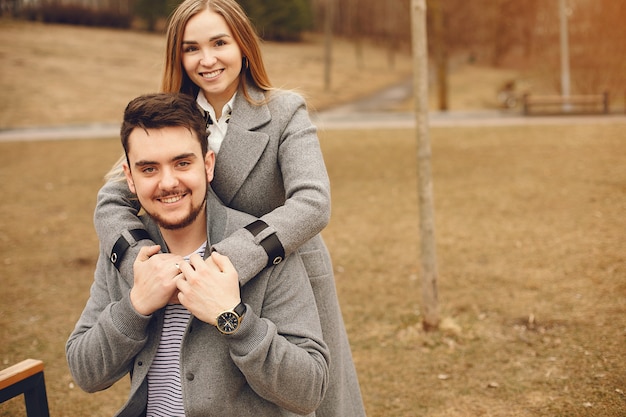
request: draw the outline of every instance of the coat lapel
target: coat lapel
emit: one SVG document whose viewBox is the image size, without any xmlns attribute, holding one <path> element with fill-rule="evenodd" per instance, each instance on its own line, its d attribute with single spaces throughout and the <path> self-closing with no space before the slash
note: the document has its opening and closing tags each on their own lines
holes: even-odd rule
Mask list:
<svg viewBox="0 0 626 417">
<path fill-rule="evenodd" d="M 211 183 L 214 191 L 226 205 L 230 203 L 260 158 L 269 141 L 269 136 L 265 133 L 257 130 L 271 121 L 271 115 L 266 105 L 254 105 L 248 102 L 241 91 L 236 96 L 227 132 L 216 159 L 215 172 L 215 180 Z M 263 92 L 248 85 L 250 94 L 253 100 L 261 102 L 265 98 Z"/>
<path fill-rule="evenodd" d="M 228 221 L 228 214 L 224 205 L 214 193 L 211 186 L 211 188 L 207 194 L 207 204 L 206 208 L 207 222 L 207 249 L 205 252 L 205 259 L 209 256 L 211 251 L 209 248 L 214 244 L 220 241 L 226 237 Z"/>
</svg>

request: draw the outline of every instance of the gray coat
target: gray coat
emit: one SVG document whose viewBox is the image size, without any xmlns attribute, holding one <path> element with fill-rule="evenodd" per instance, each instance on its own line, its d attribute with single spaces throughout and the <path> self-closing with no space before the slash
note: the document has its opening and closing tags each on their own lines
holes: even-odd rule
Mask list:
<svg viewBox="0 0 626 417">
<path fill-rule="evenodd" d="M 221 335 L 213 326 L 192 317 L 184 334 L 181 349 L 181 377 L 186 416 L 287 416 L 306 414 L 314 415 L 327 387 L 329 353 L 323 339 L 314 297 L 301 258 L 294 253 L 279 265 L 266 269 L 242 287 L 241 297 L 248 307 L 240 330 L 232 336 Z M 133 417 L 142 415 L 147 403 L 147 374 L 157 349 L 163 322 L 162 309 L 151 316 L 143 316 L 135 312 L 130 303 L 130 286 L 109 261 L 106 253 L 100 253 L 89 300 L 67 344 L 67 358 L 74 380 L 86 391 L 104 390 L 128 373 L 132 374 L 129 400 L 117 415 Z M 209 244 L 219 241 L 250 221 L 250 216 L 224 207 L 214 195 L 209 193 L 207 209 L 207 233 Z M 142 216 L 151 237 L 166 248 L 158 229 L 146 216 Z"/>
<path fill-rule="evenodd" d="M 216 194 L 227 206 L 262 218 L 270 226 L 254 238 L 246 229 L 240 229 L 213 246 L 220 253 L 228 256 L 238 272 L 243 284 L 264 268 L 267 262 L 267 255 L 259 243 L 266 235 L 275 231 L 287 254 L 298 251 L 308 273 L 318 306 L 324 337 L 331 351 L 330 387 L 316 415 L 324 417 L 356 417 L 365 416 L 358 380 L 336 292 L 332 265 L 329 253 L 319 233 L 328 223 L 330 216 L 330 185 L 315 127 L 311 122 L 303 98 L 292 92 L 274 91 L 263 105 L 251 105 L 241 92 L 236 96 L 227 132 L 216 159 L 215 174 L 212 184 Z M 133 208 L 132 197 L 125 183 L 108 182 L 99 192 L 94 224 L 105 252 L 109 254 L 121 231 L 143 227 L 136 216 L 138 207 Z M 132 264 L 140 247 L 127 232 L 123 232 L 132 245 L 120 268 L 124 277 L 132 277 Z M 259 90 L 249 86 L 250 94 L 255 101 L 263 101 L 267 97 Z M 119 206 L 126 206 L 129 210 L 121 210 Z"/>
</svg>

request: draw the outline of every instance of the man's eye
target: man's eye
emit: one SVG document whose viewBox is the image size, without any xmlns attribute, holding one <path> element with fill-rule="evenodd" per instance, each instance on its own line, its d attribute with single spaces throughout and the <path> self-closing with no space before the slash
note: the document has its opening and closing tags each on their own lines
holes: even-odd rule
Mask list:
<svg viewBox="0 0 626 417">
<path fill-rule="evenodd" d="M 147 167 L 142 169 L 142 172 L 146 174 L 150 174 L 156 171 L 155 170 L 153 167 Z"/>
</svg>

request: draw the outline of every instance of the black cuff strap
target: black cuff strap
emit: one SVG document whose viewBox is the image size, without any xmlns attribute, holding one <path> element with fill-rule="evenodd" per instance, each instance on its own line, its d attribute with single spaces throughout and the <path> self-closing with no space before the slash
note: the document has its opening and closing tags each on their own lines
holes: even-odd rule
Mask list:
<svg viewBox="0 0 626 417">
<path fill-rule="evenodd" d="M 119 271 L 119 266 L 126 252 L 131 245 L 122 234 L 114 245 L 110 256 L 110 260 Z M 138 241 L 146 239 L 150 240 L 151 239 L 147 231 L 143 229 L 134 229 L 129 231 L 134 240 L 138 242 Z"/>
<path fill-rule="evenodd" d="M 284 248 L 275 233 L 272 233 L 261 241 L 260 244 L 268 255 L 268 262 L 267 266 L 278 265 L 285 257 Z M 257 236 L 260 232 L 269 227 L 263 220 L 257 220 L 244 227 L 254 236 Z"/>
<path fill-rule="evenodd" d="M 244 227 L 252 234 L 252 235 L 256 237 L 260 232 L 269 227 L 264 221 L 261 220 L 257 220 Z"/>
</svg>

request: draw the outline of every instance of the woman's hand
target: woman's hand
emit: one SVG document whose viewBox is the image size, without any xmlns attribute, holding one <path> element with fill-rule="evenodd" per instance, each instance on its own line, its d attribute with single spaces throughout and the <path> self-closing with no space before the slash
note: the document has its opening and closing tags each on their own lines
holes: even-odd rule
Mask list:
<svg viewBox="0 0 626 417">
<path fill-rule="evenodd" d="M 180 268 L 182 275 L 177 278 L 176 282 L 179 292 L 178 296 L 180 303 L 186 307 L 197 318 L 207 323 L 215 326 L 218 315 L 225 311 L 233 309 L 240 301 L 240 291 L 237 272 L 228 257 L 213 252 L 205 262 L 198 254 L 191 255 L 189 263 L 181 263 Z"/>
</svg>

